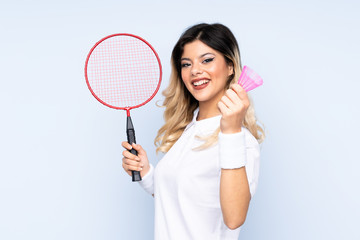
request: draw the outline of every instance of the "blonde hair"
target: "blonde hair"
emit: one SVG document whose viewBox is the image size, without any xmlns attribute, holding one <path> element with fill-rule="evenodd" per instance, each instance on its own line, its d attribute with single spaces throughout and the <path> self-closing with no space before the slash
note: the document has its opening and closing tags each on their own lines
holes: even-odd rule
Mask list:
<svg viewBox="0 0 360 240">
<path fill-rule="evenodd" d="M 172 54 L 170 84 L 162 93 L 165 98 L 161 106 L 165 107 L 164 116 L 165 124 L 160 128 L 154 142 L 156 147 L 156 152 L 167 152 L 175 143 L 180 137 L 188 124 L 192 121 L 194 111 L 199 105 L 197 100 L 188 91 L 181 78 L 181 68 L 180 59 L 185 45 L 195 40 L 199 40 L 223 54 L 227 63 L 233 65 L 234 72 L 228 79 L 225 89 L 229 88 L 231 84 L 236 83 L 241 73 L 241 66 L 240 55 L 236 40 L 229 29 L 223 25 L 219 24 L 198 24 L 185 31 L 175 46 Z M 248 129 L 251 133 L 260 143 L 264 140 L 265 134 L 264 130 L 257 122 L 252 101 L 250 99 L 250 105 L 247 111 L 243 122 L 243 126 Z M 197 137 L 205 142 L 196 150 L 204 149 L 217 143 L 220 126 L 214 133 L 207 137 Z"/>
</svg>

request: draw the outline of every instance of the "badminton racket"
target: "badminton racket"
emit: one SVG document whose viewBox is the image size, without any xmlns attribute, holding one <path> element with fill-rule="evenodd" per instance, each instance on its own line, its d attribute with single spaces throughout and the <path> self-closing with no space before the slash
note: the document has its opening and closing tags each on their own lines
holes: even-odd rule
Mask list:
<svg viewBox="0 0 360 240">
<path fill-rule="evenodd" d="M 240 76 L 238 82 L 244 89 L 247 92 L 262 85 L 263 83 L 263 81 L 261 77 L 255 72 L 247 66 L 244 66 L 243 68 Z"/>
<path fill-rule="evenodd" d="M 107 36 L 98 41 L 91 49 L 87 57 L 85 65 L 85 75 L 87 86 L 94 97 L 101 103 L 108 107 L 115 109 L 125 110 L 127 114 L 126 131 L 129 144 L 136 143 L 134 127 L 130 115 L 130 110 L 140 107 L 149 102 L 155 96 L 159 89 L 162 75 L 162 69 L 160 60 L 154 48 L 146 41 L 140 37 L 135 35 L 124 33 L 120 33 Z M 141 181 L 141 176 L 139 171 L 132 171 L 132 181 Z M 137 155 L 137 151 L 133 149 L 129 150 L 132 154 Z"/>
</svg>

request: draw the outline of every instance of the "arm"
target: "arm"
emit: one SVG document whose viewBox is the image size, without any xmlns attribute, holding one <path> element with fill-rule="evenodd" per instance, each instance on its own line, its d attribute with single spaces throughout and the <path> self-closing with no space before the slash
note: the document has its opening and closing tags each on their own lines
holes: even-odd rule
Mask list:
<svg viewBox="0 0 360 240">
<path fill-rule="evenodd" d="M 223 215 L 224 223 L 231 229 L 235 229 L 241 226 L 245 221 L 251 197 L 250 194 L 245 168 L 244 167 L 237 169 L 221 169 L 220 192 L 220 199 L 221 207 Z"/>
<path fill-rule="evenodd" d="M 245 132 L 241 128 L 247 109 L 249 105 L 249 101 L 246 92 L 237 84 L 233 84 L 230 89 L 226 91 L 225 95 L 223 96 L 218 104 L 218 107 L 221 112 L 222 116 L 220 124 L 219 144 L 220 164 L 221 169 L 220 188 L 220 201 L 224 222 L 230 229 L 235 229 L 241 226 L 245 221 L 251 197 L 245 166 L 247 160 Z"/>
<path fill-rule="evenodd" d="M 220 202 L 221 204 L 224 222 L 230 229 L 235 229 L 241 226 L 245 221 L 251 197 L 252 197 L 255 192 L 257 184 L 259 166 L 260 156 L 260 151 L 258 142 L 247 129 L 244 128 L 240 133 L 228 134 L 219 133 L 219 154 L 221 170 L 220 187 Z"/>
</svg>

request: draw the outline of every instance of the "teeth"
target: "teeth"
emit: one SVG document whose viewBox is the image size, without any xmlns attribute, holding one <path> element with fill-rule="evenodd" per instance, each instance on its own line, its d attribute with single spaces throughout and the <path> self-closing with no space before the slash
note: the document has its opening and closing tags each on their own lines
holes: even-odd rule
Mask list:
<svg viewBox="0 0 360 240">
<path fill-rule="evenodd" d="M 209 82 L 209 80 L 200 80 L 202 81 L 198 81 L 193 83 L 195 86 L 199 86 L 205 84 Z"/>
</svg>

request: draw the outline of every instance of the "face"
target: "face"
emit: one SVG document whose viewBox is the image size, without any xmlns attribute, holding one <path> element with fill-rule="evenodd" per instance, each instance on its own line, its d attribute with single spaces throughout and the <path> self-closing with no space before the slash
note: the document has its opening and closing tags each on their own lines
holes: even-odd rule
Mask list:
<svg viewBox="0 0 360 240">
<path fill-rule="evenodd" d="M 226 63 L 223 54 L 211 48 L 199 40 L 196 40 L 185 45 L 183 54 L 181 58 L 181 73 L 182 79 L 185 85 L 194 98 L 199 101 L 199 104 L 205 103 L 212 103 L 217 104 L 225 92 L 225 86 L 229 76 L 233 73 L 233 67 Z"/>
</svg>

